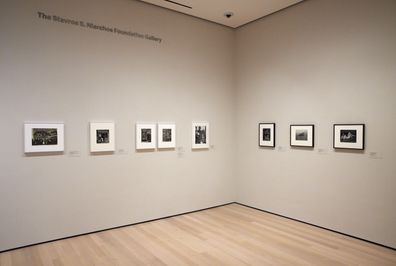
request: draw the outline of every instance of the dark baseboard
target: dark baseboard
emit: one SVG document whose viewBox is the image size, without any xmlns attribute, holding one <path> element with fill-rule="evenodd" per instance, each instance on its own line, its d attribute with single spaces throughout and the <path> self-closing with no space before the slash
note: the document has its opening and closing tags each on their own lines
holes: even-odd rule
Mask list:
<svg viewBox="0 0 396 266">
<path fill-rule="evenodd" d="M 237 202 L 235 202 L 236 204 L 253 209 L 270 214 L 274 215 L 291 220 L 305 224 L 312 226 L 335 233 L 352 238 L 362 241 L 372 244 L 389 249 L 396 251 L 396 249 L 392 247 L 388 246 L 375 242 L 369 240 L 363 239 L 359 237 L 351 235 L 341 232 L 327 228 L 297 219 L 282 215 L 272 212 L 261 209 Z"/>
<path fill-rule="evenodd" d="M 111 230 L 126 227 L 140 224 L 147 223 L 159 220 L 175 217 L 188 214 L 202 211 L 221 207 L 232 204 L 234 204 L 237 202 L 230 202 L 228 203 L 214 206 L 206 208 L 196 210 L 177 214 L 158 218 L 135 223 L 127 224 L 119 226 L 104 229 L 95 231 L 92 231 L 80 234 L 74 235 L 69 236 L 61 238 L 53 239 L 46 241 L 31 244 L 17 247 L 10 249 L 5 250 L 1 250 L 0 253 L 2 253 L 25 248 L 43 244 L 58 241 L 76 237 L 92 234 Z"/>
<path fill-rule="evenodd" d="M 396 249 L 379 243 L 364 239 L 351 235 L 320 226 L 300 220 L 289 217 L 268 211 L 251 206 L 237 202 L 231 202 L 227 203 L 206 208 L 177 214 L 163 217 L 150 220 L 146 220 L 141 222 L 133 223 L 104 229 L 70 236 L 65 237 L 46 241 L 27 245 L 5 250 L 0 251 L 2 253 L 24 248 L 57 241 L 63 240 L 76 237 L 97 233 L 115 229 L 136 225 L 155 221 L 170 218 L 188 214 L 202 211 L 222 207 L 228 205 L 235 204 L 267 213 L 298 222 L 312 226 L 335 233 L 373 244 L 382 247 L 395 251 Z"/>
</svg>

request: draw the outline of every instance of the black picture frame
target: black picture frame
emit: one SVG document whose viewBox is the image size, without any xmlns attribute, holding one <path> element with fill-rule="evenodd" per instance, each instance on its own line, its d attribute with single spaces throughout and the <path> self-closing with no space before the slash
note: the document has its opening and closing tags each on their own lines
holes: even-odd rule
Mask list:
<svg viewBox="0 0 396 266">
<path fill-rule="evenodd" d="M 290 127 L 290 146 L 293 147 L 301 147 L 312 148 L 314 147 L 315 133 L 315 125 L 313 124 L 291 124 Z M 297 132 L 301 130 L 301 133 Z"/>
<path fill-rule="evenodd" d="M 350 124 L 333 124 L 333 149 L 359 150 L 365 150 L 365 135 L 366 127 L 364 123 L 352 123 Z"/>
<path fill-rule="evenodd" d="M 258 126 L 258 143 L 259 147 L 267 147 L 274 148 L 276 144 L 276 124 L 274 123 L 259 123 Z M 269 135 L 265 135 L 267 139 L 264 139 L 264 134 L 263 130 L 266 129 L 270 130 L 269 131 Z"/>
</svg>

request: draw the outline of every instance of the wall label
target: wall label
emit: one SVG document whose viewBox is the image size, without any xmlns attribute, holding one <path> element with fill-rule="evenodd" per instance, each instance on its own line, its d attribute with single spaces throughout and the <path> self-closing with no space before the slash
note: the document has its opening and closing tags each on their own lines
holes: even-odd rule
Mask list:
<svg viewBox="0 0 396 266">
<path fill-rule="evenodd" d="M 132 37 L 155 42 L 162 43 L 162 38 L 160 38 L 150 34 L 140 33 L 121 29 L 114 27 L 102 25 L 98 25 L 90 22 L 86 22 L 81 20 L 76 20 L 65 18 L 55 15 L 50 15 L 40 11 L 36 13 L 38 14 L 39 19 L 65 24 L 70 24 L 68 25 L 75 26 L 85 28 L 93 30 L 97 30 L 110 33 Z"/>
</svg>

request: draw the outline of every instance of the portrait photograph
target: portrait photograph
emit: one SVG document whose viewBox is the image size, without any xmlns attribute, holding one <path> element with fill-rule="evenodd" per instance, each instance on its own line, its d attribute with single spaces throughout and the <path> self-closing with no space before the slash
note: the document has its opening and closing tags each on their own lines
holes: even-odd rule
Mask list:
<svg viewBox="0 0 396 266">
<path fill-rule="evenodd" d="M 111 152 L 115 151 L 115 124 L 112 122 L 90 122 L 90 153 L 107 152 Z"/>
<path fill-rule="evenodd" d="M 161 149 L 172 149 L 176 147 L 176 125 L 173 123 L 158 123 L 158 148 Z"/>
<path fill-rule="evenodd" d="M 152 150 L 156 148 L 156 124 L 154 123 L 137 123 L 136 126 L 136 150 Z"/>
<path fill-rule="evenodd" d="M 193 122 L 192 125 L 192 148 L 195 149 L 208 149 L 209 147 L 209 123 L 207 122 Z"/>
<path fill-rule="evenodd" d="M 275 123 L 259 123 L 259 146 L 262 147 L 275 147 Z"/>
</svg>

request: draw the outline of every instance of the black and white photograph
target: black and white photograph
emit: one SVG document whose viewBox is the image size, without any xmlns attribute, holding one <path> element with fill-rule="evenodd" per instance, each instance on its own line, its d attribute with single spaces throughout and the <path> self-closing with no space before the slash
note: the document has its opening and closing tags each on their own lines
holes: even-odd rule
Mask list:
<svg viewBox="0 0 396 266">
<path fill-rule="evenodd" d="M 209 147 L 209 123 L 207 122 L 193 122 L 192 127 L 192 148 L 195 149 L 208 149 Z"/>
<path fill-rule="evenodd" d="M 364 142 L 365 124 L 333 124 L 333 147 L 336 149 L 349 149 L 364 150 Z"/>
<path fill-rule="evenodd" d="M 33 128 L 32 131 L 32 144 L 33 146 L 42 145 L 57 145 L 58 143 L 58 136 L 57 129 L 55 128 Z"/>
<path fill-rule="evenodd" d="M 195 144 L 206 144 L 206 126 L 196 126 L 195 129 Z"/>
<path fill-rule="evenodd" d="M 271 129 L 267 128 L 263 128 L 263 141 L 270 141 L 271 139 Z"/>
<path fill-rule="evenodd" d="M 137 123 L 136 126 L 136 150 L 154 150 L 156 147 L 157 134 L 156 133 L 156 124 L 154 123 Z"/>
<path fill-rule="evenodd" d="M 113 122 L 91 122 L 90 125 L 90 152 L 92 153 L 107 152 L 114 152 L 115 150 L 115 136 L 114 132 L 115 130 L 115 126 Z"/>
<path fill-rule="evenodd" d="M 259 123 L 259 146 L 262 147 L 275 147 L 275 123 Z"/>
<path fill-rule="evenodd" d="M 151 143 L 152 139 L 152 132 L 150 128 L 142 128 L 141 131 L 141 142 L 146 143 Z"/>
<path fill-rule="evenodd" d="M 162 141 L 165 142 L 171 142 L 172 140 L 172 130 L 169 128 L 164 128 L 166 129 L 162 129 Z"/>
<path fill-rule="evenodd" d="M 357 131 L 358 130 L 340 130 L 340 142 L 355 143 L 356 143 L 357 139 L 356 137 Z"/>
<path fill-rule="evenodd" d="M 308 130 L 303 129 L 301 130 L 296 130 L 295 139 L 301 141 L 307 141 L 308 139 Z"/>
<path fill-rule="evenodd" d="M 158 123 L 158 148 L 161 149 L 174 149 L 176 146 L 176 127 L 175 123 Z"/>
<path fill-rule="evenodd" d="M 24 126 L 24 149 L 25 153 L 48 152 L 60 152 L 64 151 L 64 123 L 48 123 L 44 124 L 40 123 L 25 123 Z"/>
<path fill-rule="evenodd" d="M 99 129 L 97 130 L 96 131 L 96 143 L 98 144 L 102 144 L 109 143 L 110 141 L 110 131 L 107 129 Z"/>
<path fill-rule="evenodd" d="M 314 125 L 312 124 L 302 124 L 300 125 L 290 125 L 290 146 L 295 147 L 314 147 Z"/>
</svg>

